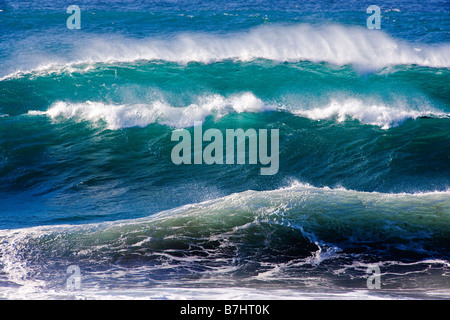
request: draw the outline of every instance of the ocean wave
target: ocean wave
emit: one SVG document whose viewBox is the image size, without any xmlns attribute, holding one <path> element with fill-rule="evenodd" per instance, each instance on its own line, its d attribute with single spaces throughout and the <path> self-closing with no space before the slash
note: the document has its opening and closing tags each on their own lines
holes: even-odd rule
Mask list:
<svg viewBox="0 0 450 320">
<path fill-rule="evenodd" d="M 312 185 L 308 183 L 303 182 L 297 179 L 292 179 L 287 183 L 288 184 L 273 191 L 293 190 L 300 189 L 309 189 L 331 191 L 343 191 L 351 193 L 367 194 L 371 194 L 386 197 L 393 196 L 391 197 L 410 196 L 416 197 L 420 196 L 441 195 L 450 195 L 450 187 L 444 190 L 438 190 L 422 192 L 401 192 L 391 193 L 372 191 L 371 192 L 355 190 L 346 188 L 342 186 L 337 186 L 331 188 L 327 186 L 319 188 Z"/>
<path fill-rule="evenodd" d="M 62 265 L 79 265 L 106 280 L 105 276 L 127 271 L 127 279 L 135 284 L 178 279 L 196 273 L 212 281 L 235 274 L 246 274 L 249 279 L 262 281 L 272 273 L 276 273 L 276 279 L 292 279 L 294 273 L 300 276 L 323 264 L 337 274 L 341 274 L 343 269 L 360 269 L 373 261 L 374 257 L 389 264 L 395 260 L 394 268 L 416 264 L 438 264 L 448 268 L 449 217 L 446 213 L 450 212 L 449 191 L 423 194 L 388 194 L 373 192 L 361 192 L 342 189 L 318 188 L 294 180 L 290 186 L 270 191 L 247 191 L 195 204 L 186 205 L 143 218 L 83 225 L 57 225 L 0 231 L 0 266 L 8 281 L 21 285 L 39 286 L 42 282 L 60 280 Z M 113 277 L 110 281 L 120 281 L 121 277 Z M 355 263 L 352 267 L 348 265 L 349 259 Z M 168 278 L 162 278 L 161 269 Z M 56 278 L 54 272 L 61 272 Z"/>
<path fill-rule="evenodd" d="M 227 97 L 218 94 L 199 97 L 197 102 L 186 106 L 173 106 L 163 100 L 157 100 L 148 104 L 112 104 L 88 101 L 83 103 L 73 103 L 61 101 L 55 102 L 45 111 L 29 110 L 27 115 L 45 115 L 54 120 L 62 118 L 78 121 L 88 121 L 92 123 L 105 123 L 107 128 L 112 130 L 131 127 L 145 127 L 150 124 L 156 123 L 177 128 L 184 128 L 193 126 L 196 121 L 203 122 L 207 117 L 212 116 L 217 120 L 228 114 L 247 112 L 256 113 L 270 111 L 290 112 L 295 115 L 313 120 L 335 119 L 338 123 L 350 119 L 357 120 L 366 125 L 373 125 L 386 129 L 400 125 L 408 119 L 416 119 L 420 117 L 431 117 L 446 118 L 450 115 L 425 105 L 419 110 L 414 106 L 399 104 L 387 105 L 381 102 L 373 102 L 369 99 L 365 100 L 353 98 L 331 99 L 327 104 L 317 107 L 307 106 L 300 104 L 287 107 L 282 104 L 275 105 L 271 103 L 266 103 L 249 91 Z"/>
<path fill-rule="evenodd" d="M 354 98 L 348 98 L 340 100 L 331 99 L 330 103 L 323 106 L 307 109 L 291 110 L 294 114 L 314 120 L 335 119 L 340 122 L 350 119 L 354 119 L 359 121 L 364 124 L 378 126 L 384 129 L 398 126 L 408 119 L 416 119 L 420 117 L 448 117 L 449 115 L 425 105 L 421 107 L 421 110 L 414 109 L 409 106 L 396 103 L 392 105 L 387 105 L 383 103 L 367 101 Z"/>
<path fill-rule="evenodd" d="M 247 92 L 241 94 L 232 96 L 226 98 L 220 95 L 215 95 L 200 97 L 198 102 L 189 105 L 185 107 L 175 107 L 164 101 L 156 101 L 150 104 L 124 105 L 115 105 L 88 101 L 84 103 L 69 103 L 60 101 L 55 103 L 46 111 L 29 110 L 28 115 L 46 115 L 53 119 L 61 118 L 72 119 L 82 121 L 90 121 L 94 123 L 102 122 L 106 123 L 108 129 L 117 129 L 137 126 L 144 127 L 152 123 L 157 123 L 178 128 L 193 126 L 195 121 L 204 121 L 206 117 L 213 115 L 217 118 L 220 118 L 227 114 L 234 112 L 260 112 L 270 110 L 275 110 L 273 106 L 265 104 L 251 93 Z"/>
<path fill-rule="evenodd" d="M 82 47 L 74 46 L 68 58 L 62 57 L 55 58 L 54 62 L 48 60 L 28 67 L 19 61 L 11 61 L 12 65 L 17 65 L 15 71 L 2 76 L 0 80 L 18 77 L 31 72 L 45 73 L 71 70 L 81 64 L 108 63 L 163 60 L 183 64 L 195 62 L 208 64 L 226 60 L 249 61 L 257 59 L 264 59 L 282 62 L 297 62 L 302 61 L 325 62 L 337 65 L 353 65 L 362 70 L 374 70 L 393 65 L 416 65 L 437 68 L 450 68 L 450 45 L 446 44 L 438 46 L 411 44 L 405 41 L 393 38 L 381 30 L 369 30 L 361 27 L 336 25 L 317 26 L 306 24 L 280 25 L 260 26 L 246 31 L 220 35 L 201 33 L 183 33 L 164 39 L 149 38 L 145 39 L 135 39 L 112 35 L 90 36 Z"/>
</svg>

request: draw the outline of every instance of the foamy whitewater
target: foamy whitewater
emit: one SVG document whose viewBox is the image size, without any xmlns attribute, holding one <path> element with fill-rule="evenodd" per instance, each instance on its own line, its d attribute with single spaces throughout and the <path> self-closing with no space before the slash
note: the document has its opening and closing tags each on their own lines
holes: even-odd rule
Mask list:
<svg viewBox="0 0 450 320">
<path fill-rule="evenodd" d="M 250 93 L 244 93 L 239 95 L 228 98 L 218 95 L 209 96 L 200 98 L 198 103 L 194 103 L 184 107 L 174 107 L 164 101 L 155 101 L 149 105 L 108 105 L 101 103 L 88 101 L 85 103 L 72 104 L 59 101 L 54 104 L 46 111 L 41 111 L 31 110 L 26 114 L 31 115 L 46 115 L 55 120 L 59 118 L 80 120 L 81 121 L 90 121 L 96 123 L 101 122 L 106 123 L 108 129 L 113 129 L 124 128 L 137 126 L 144 127 L 156 122 L 178 128 L 193 126 L 195 121 L 203 121 L 209 116 L 213 115 L 218 119 L 232 112 L 261 112 L 270 110 L 274 110 L 274 107 L 267 105 Z"/>
<path fill-rule="evenodd" d="M 202 33 L 184 33 L 172 36 L 168 39 L 136 39 L 119 36 L 111 36 L 85 35 L 86 39 L 83 45 L 77 46 L 70 54 L 71 60 L 56 55 L 54 62 L 46 59 L 42 62 L 36 61 L 35 65 L 21 67 L 29 71 L 14 70 L 10 75 L 4 75 L 1 79 L 6 79 L 14 75 L 36 71 L 52 73 L 61 69 L 70 71 L 72 66 L 101 63 L 127 63 L 141 60 L 152 61 L 159 60 L 185 64 L 193 62 L 208 64 L 229 60 L 248 62 L 259 58 L 281 62 L 311 61 L 316 63 L 325 62 L 338 65 L 354 65 L 365 70 L 374 70 L 393 65 L 416 65 L 437 68 L 448 68 L 450 64 L 450 45 L 415 45 L 403 40 L 395 39 L 383 32 L 377 30 L 368 35 L 366 27 L 333 25 L 318 26 L 305 24 L 292 26 L 260 26 L 247 31 L 221 35 L 213 35 Z"/>
<path fill-rule="evenodd" d="M 67 4 L 57 1 L 24 2 L 7 0 L 0 4 L 0 242 L 0 299 L 287 299 L 450 299 L 450 89 L 449 7 L 444 2 L 392 1 L 381 4 L 381 30 L 366 28 L 368 2 L 229 1 L 225 3 L 181 1 L 153 1 L 149 3 L 110 1 L 107 5 L 89 0 L 76 1 L 81 11 L 81 29 L 67 29 Z M 174 164 L 171 154 L 178 141 L 171 141 L 174 130 L 185 129 L 192 137 L 199 121 L 204 131 L 217 128 L 224 136 L 228 129 L 279 130 L 279 169 L 275 175 L 260 175 L 260 164 Z M 380 288 L 371 288 L 369 275 L 375 266 L 380 269 Z M 213 141 L 203 140 L 203 149 Z"/>
</svg>

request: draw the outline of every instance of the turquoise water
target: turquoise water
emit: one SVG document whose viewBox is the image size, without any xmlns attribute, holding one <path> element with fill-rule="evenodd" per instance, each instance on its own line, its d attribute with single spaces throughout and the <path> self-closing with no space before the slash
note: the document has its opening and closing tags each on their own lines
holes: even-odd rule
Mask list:
<svg viewBox="0 0 450 320">
<path fill-rule="evenodd" d="M 369 291 L 369 297 L 448 297 L 450 241 L 450 105 L 448 84 L 450 79 L 449 6 L 444 1 L 418 2 L 389 1 L 381 4 L 381 31 L 366 28 L 368 2 L 233 1 L 225 3 L 181 1 L 155 1 L 150 3 L 78 1 L 81 12 L 81 30 L 67 30 L 67 3 L 6 1 L 0 7 L 0 297 L 72 297 L 66 293 L 67 266 L 78 265 L 82 273 L 82 290 L 75 293 L 86 297 L 123 296 L 154 297 L 180 297 L 180 287 L 194 297 L 202 297 L 196 289 L 212 290 L 220 298 L 228 290 L 261 290 L 271 297 L 306 296 L 324 297 L 331 291 L 341 298 L 354 291 L 356 297 L 366 297 L 367 268 L 375 263 L 381 268 L 381 291 Z M 225 135 L 227 129 L 279 129 L 279 168 L 275 175 L 260 175 L 261 164 L 173 164 L 170 154 L 177 143 L 170 138 L 175 130 L 186 130 L 193 135 L 195 122 L 201 122 L 203 130 L 217 129 Z"/>
</svg>

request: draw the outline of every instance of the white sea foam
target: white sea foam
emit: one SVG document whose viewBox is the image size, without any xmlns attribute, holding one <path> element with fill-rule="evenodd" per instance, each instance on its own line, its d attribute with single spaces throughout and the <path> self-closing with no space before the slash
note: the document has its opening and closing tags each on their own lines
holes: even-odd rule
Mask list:
<svg viewBox="0 0 450 320">
<path fill-rule="evenodd" d="M 333 192 L 335 191 L 347 193 L 362 194 L 360 195 L 369 194 L 378 195 L 384 197 L 400 197 L 404 196 L 408 197 L 413 196 L 417 197 L 424 196 L 437 195 L 437 196 L 450 194 L 450 188 L 443 190 L 426 191 L 418 192 L 412 192 L 390 193 L 385 193 L 373 191 L 374 192 L 364 191 L 359 191 L 351 189 L 346 188 L 342 186 L 328 187 L 330 186 L 321 187 L 317 187 L 305 182 L 300 181 L 297 179 L 290 179 L 286 184 L 286 186 L 281 187 L 275 190 L 265 192 L 274 192 L 294 190 L 302 190 L 306 189 L 317 190 L 323 190 L 329 192 Z"/>
<path fill-rule="evenodd" d="M 148 60 L 162 60 L 183 63 L 194 62 L 209 63 L 231 59 L 244 61 L 248 61 L 259 58 L 280 61 L 298 61 L 327 62 L 339 65 L 352 64 L 363 66 L 367 68 L 380 68 L 388 65 L 405 64 L 415 64 L 433 67 L 450 67 L 450 45 L 445 45 L 437 47 L 422 46 L 419 51 L 413 49 L 417 47 L 393 38 L 381 31 L 375 31 L 360 27 L 346 27 L 338 25 L 316 26 L 304 24 L 291 26 L 279 26 L 275 25 L 258 27 L 245 32 L 222 35 L 198 34 L 181 34 L 171 39 L 160 40 L 152 39 L 136 40 L 121 38 L 112 41 L 102 38 L 93 39 L 90 44 L 83 49 L 83 55 L 89 62 L 102 62 Z"/>
<path fill-rule="evenodd" d="M 430 107 L 422 107 L 422 110 L 417 110 L 405 105 L 397 104 L 390 106 L 380 103 L 372 102 L 354 98 L 349 98 L 341 100 L 332 99 L 327 105 L 309 109 L 291 110 L 294 114 L 314 120 L 319 120 L 335 118 L 339 123 L 348 119 L 355 119 L 365 124 L 378 126 L 384 129 L 400 125 L 407 119 L 415 119 L 422 116 L 449 116 L 441 112 L 434 110 Z"/>
<path fill-rule="evenodd" d="M 50 300 L 232 300 L 236 301 L 243 300 L 346 300 L 350 299 L 363 300 L 422 299 L 428 296 L 436 298 L 448 298 L 448 292 L 435 290 L 430 292 L 423 293 L 416 297 L 400 296 L 402 295 L 393 296 L 391 292 L 375 292 L 367 290 L 340 291 L 324 290 L 278 289 L 267 289 L 238 287 L 182 288 L 173 286 L 171 287 L 156 288 L 108 289 L 85 289 L 76 291 L 54 290 L 20 290 L 14 289 L 4 290 L 0 290 L 0 298 L 7 299 Z"/>
<path fill-rule="evenodd" d="M 255 113 L 276 110 L 289 112 L 295 115 L 315 120 L 334 119 L 339 122 L 351 119 L 357 120 L 364 124 L 378 126 L 384 129 L 397 126 L 401 124 L 408 119 L 415 119 L 422 116 L 439 117 L 450 117 L 450 114 L 439 111 L 425 105 L 418 109 L 413 105 L 398 103 L 387 105 L 381 102 L 366 101 L 354 98 L 332 99 L 323 105 L 315 107 L 305 106 L 301 104 L 290 107 L 266 103 L 249 91 L 229 97 L 225 97 L 217 94 L 199 97 L 196 102 L 185 106 L 174 106 L 162 99 L 145 104 L 110 104 L 102 102 L 94 102 L 90 101 L 79 103 L 75 103 L 60 101 L 56 102 L 45 111 L 32 110 L 28 111 L 28 115 L 45 115 L 54 120 L 62 118 L 78 121 L 89 121 L 93 123 L 103 122 L 111 130 L 136 126 L 144 127 L 152 123 L 157 123 L 177 128 L 184 128 L 193 126 L 195 121 L 204 121 L 207 117 L 212 116 L 217 120 L 228 114 L 247 112 Z"/>
<path fill-rule="evenodd" d="M 293 114 L 313 120 L 335 119 L 339 122 L 354 118 L 364 124 L 378 126 L 384 129 L 397 126 L 401 124 L 408 119 L 415 119 L 422 116 L 441 117 L 448 117 L 449 115 L 429 107 L 424 107 L 419 111 L 410 106 L 402 105 L 389 106 L 382 103 L 373 103 L 354 98 L 339 100 L 332 99 L 329 103 L 319 107 L 311 108 L 300 106 L 289 108 L 267 104 L 250 92 L 240 94 L 229 97 L 218 95 L 211 95 L 198 98 L 198 102 L 182 107 L 176 107 L 163 100 L 157 100 L 147 104 L 112 104 L 88 101 L 81 103 L 73 103 L 61 101 L 55 102 L 47 111 L 30 110 L 27 115 L 45 115 L 55 120 L 61 118 L 70 119 L 78 121 L 89 121 L 93 123 L 105 122 L 109 130 L 132 127 L 144 127 L 152 123 L 157 123 L 177 128 L 184 128 L 192 126 L 195 121 L 204 121 L 208 116 L 213 116 L 217 119 L 232 113 L 250 112 L 254 113 L 275 110 L 289 111 Z"/>
<path fill-rule="evenodd" d="M 17 66 L 1 77 L 0 81 L 34 71 L 42 72 L 64 70 L 76 64 L 130 62 L 141 60 L 161 60 L 185 64 L 190 62 L 211 63 L 228 60 L 250 61 L 256 59 L 265 59 L 280 61 L 296 62 L 300 61 L 325 62 L 338 65 L 352 64 L 362 69 L 377 69 L 392 65 L 411 64 L 432 67 L 450 67 L 450 45 L 444 44 L 437 46 L 413 44 L 394 38 L 381 30 L 371 30 L 361 27 L 336 25 L 316 26 L 305 24 L 299 24 L 290 26 L 280 25 L 261 26 L 243 32 L 220 35 L 201 33 L 184 33 L 162 39 L 151 38 L 135 39 L 114 35 L 93 36 L 86 39 L 82 47 L 75 45 L 70 54 L 63 57 L 54 57 L 52 62 L 41 53 L 36 53 L 37 57 L 30 62 L 13 60 L 8 64 Z"/>
<path fill-rule="evenodd" d="M 158 123 L 178 128 L 182 128 L 192 126 L 195 121 L 204 121 L 206 117 L 211 116 L 218 118 L 230 113 L 253 112 L 260 112 L 268 110 L 275 110 L 274 106 L 265 104 L 251 93 L 246 92 L 239 95 L 235 95 L 227 98 L 220 95 L 212 95 L 199 98 L 197 102 L 184 107 L 175 107 L 164 101 L 155 101 L 149 104 L 119 105 L 101 103 L 88 101 L 84 103 L 71 103 L 60 101 L 56 102 L 46 111 L 29 110 L 28 115 L 46 115 L 53 119 L 63 118 L 81 121 L 89 121 L 95 123 L 104 122 L 109 129 L 117 129 L 137 126 L 144 127 L 152 123 Z"/>
</svg>

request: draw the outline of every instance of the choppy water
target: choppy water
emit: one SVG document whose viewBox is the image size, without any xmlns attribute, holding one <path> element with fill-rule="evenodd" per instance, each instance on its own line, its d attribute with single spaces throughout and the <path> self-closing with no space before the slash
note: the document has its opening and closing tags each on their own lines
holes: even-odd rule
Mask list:
<svg viewBox="0 0 450 320">
<path fill-rule="evenodd" d="M 150 3 L 77 1 L 81 11 L 81 30 L 67 30 L 67 2 L 4 1 L 0 5 L 0 282 L 0 297 L 93 298 L 182 298 L 223 297 L 383 298 L 450 297 L 450 104 L 448 83 L 450 79 L 449 8 L 448 2 L 391 1 L 381 4 L 381 31 L 366 28 L 368 2 L 232 1 L 225 3 L 181 1 L 158 1 Z M 187 129 L 193 135 L 195 122 L 200 121 L 204 130 L 217 129 L 225 135 L 227 129 L 279 129 L 279 168 L 275 175 L 260 175 L 261 164 L 174 164 L 171 159 L 173 130 Z M 67 266 L 76 265 L 81 269 L 81 289 L 75 292 L 66 291 Z M 377 264 L 381 271 L 381 290 L 367 290 L 367 268 Z"/>
</svg>

